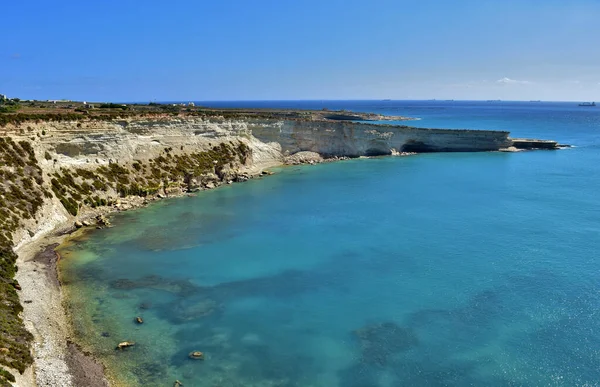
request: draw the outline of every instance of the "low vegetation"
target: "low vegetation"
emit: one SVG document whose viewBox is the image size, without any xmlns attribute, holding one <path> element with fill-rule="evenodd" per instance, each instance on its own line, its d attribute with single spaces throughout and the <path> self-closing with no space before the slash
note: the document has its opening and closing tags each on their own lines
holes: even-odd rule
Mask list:
<svg viewBox="0 0 600 387">
<path fill-rule="evenodd" d="M 62 168 L 50 176 L 51 190 L 71 215 L 77 215 L 81 206 L 86 205 L 93 208 L 113 204 L 119 197 L 134 196 L 145 197 L 156 193 L 161 189 L 184 183 L 188 176 L 198 176 L 206 173 L 218 171 L 228 164 L 245 164 L 250 152 L 249 148 L 242 142 L 235 144 L 232 142 L 220 144 L 207 151 L 185 154 L 172 154 L 172 148 L 165 149 L 164 153 L 153 159 L 143 162 L 138 160 L 128 164 L 120 164 L 115 162 L 92 169 L 77 168 L 72 171 Z"/>
<path fill-rule="evenodd" d="M 250 154 L 248 146 L 241 142 L 221 143 L 206 151 L 184 154 L 167 147 L 156 157 L 150 160 L 121 163 L 114 162 L 91 169 L 75 167 L 70 169 L 60 168 L 50 174 L 43 174 L 30 142 L 26 141 L 14 141 L 11 137 L 0 137 L 0 386 L 9 385 L 15 378 L 3 366 L 23 372 L 32 361 L 30 350 L 32 336 L 24 327 L 20 315 L 22 311 L 17 292 L 20 287 L 14 278 L 17 269 L 16 264 L 17 257 L 13 250 L 14 233 L 25 228 L 26 223 L 37 223 L 36 217 L 45 200 L 56 197 L 71 215 L 77 215 L 84 206 L 97 207 L 113 205 L 118 198 L 133 195 L 143 197 L 154 194 L 163 189 L 185 186 L 190 176 L 219 173 L 228 168 L 245 164 Z M 43 156 L 46 161 L 52 160 L 52 155 L 46 151 Z"/>
<path fill-rule="evenodd" d="M 12 100 L 6 100 L 10 102 L 0 102 L 0 128 L 9 125 L 18 125 L 28 122 L 38 122 L 91 121 L 96 120 L 105 121 L 130 118 L 168 116 L 234 119 L 256 118 L 265 119 L 294 119 L 305 118 L 312 113 L 304 112 L 281 110 L 255 109 L 251 110 L 237 109 L 216 109 L 178 104 L 162 104 L 158 103 L 142 104 L 127 104 L 105 103 L 95 105 L 68 101 L 64 102 L 30 101 L 25 103 Z"/>
<path fill-rule="evenodd" d="M 0 364 L 23 372 L 32 361 L 29 348 L 33 336 L 24 328 L 22 320 L 19 314 L 22 310 L 16 290 L 20 286 L 14 278 L 16 271 L 16 255 L 12 249 L 12 243 L 13 233 L 23 226 L 23 219 L 32 219 L 43 203 L 44 198 L 52 194 L 43 188 L 42 172 L 38 164 L 30 143 L 25 141 L 15 142 L 10 138 L 0 137 Z M 7 385 L 15 379 L 9 372 L 0 367 L 0 385 Z"/>
<path fill-rule="evenodd" d="M 22 219 L 32 219 L 43 203 L 45 197 L 51 197 L 51 193 L 43 187 L 43 176 L 30 143 L 26 141 L 15 142 L 9 137 L 0 137 L 0 246 L 12 242 L 13 233 L 22 226 Z"/>
</svg>

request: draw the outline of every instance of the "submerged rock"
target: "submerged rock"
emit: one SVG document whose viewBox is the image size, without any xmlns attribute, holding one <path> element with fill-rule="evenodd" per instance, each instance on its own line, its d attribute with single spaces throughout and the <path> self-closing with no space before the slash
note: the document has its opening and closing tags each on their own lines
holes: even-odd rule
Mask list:
<svg viewBox="0 0 600 387">
<path fill-rule="evenodd" d="M 135 318 L 136 323 L 141 324 L 143 324 L 143 320 L 142 318 L 138 316 L 138 317 Z"/>
<path fill-rule="evenodd" d="M 176 305 L 172 310 L 172 316 L 175 321 L 185 322 L 208 316 L 220 309 L 220 305 L 216 301 L 209 298 L 203 298 L 199 300 L 183 300 Z"/>
<path fill-rule="evenodd" d="M 119 279 L 111 282 L 111 286 L 116 289 L 123 289 L 125 290 L 134 289 L 140 286 L 134 281 L 127 279 Z"/>
<path fill-rule="evenodd" d="M 110 286 L 115 289 L 128 290 L 139 288 L 149 288 L 158 290 L 162 290 L 167 292 L 184 295 L 193 293 L 198 287 L 187 280 L 170 280 L 160 276 L 154 275 L 150 275 L 135 280 L 124 278 L 118 279 L 110 282 Z"/>
<path fill-rule="evenodd" d="M 369 325 L 354 332 L 360 341 L 362 356 L 362 361 L 369 364 L 384 366 L 388 363 L 389 357 L 397 353 L 410 349 L 418 344 L 418 339 L 414 332 L 410 329 L 399 326 L 393 322 L 385 322 L 387 323 Z"/>
<path fill-rule="evenodd" d="M 139 382 L 139 385 L 146 386 L 157 386 L 164 385 L 164 380 L 167 375 L 167 366 L 164 362 L 156 361 L 150 361 L 148 362 L 140 363 L 133 367 L 132 372 L 137 378 Z"/>
</svg>

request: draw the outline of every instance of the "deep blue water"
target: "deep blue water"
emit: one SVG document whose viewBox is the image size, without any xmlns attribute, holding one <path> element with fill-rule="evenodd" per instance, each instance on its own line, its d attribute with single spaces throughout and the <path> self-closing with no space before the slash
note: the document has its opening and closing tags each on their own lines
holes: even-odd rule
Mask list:
<svg viewBox="0 0 600 387">
<path fill-rule="evenodd" d="M 316 102 L 236 103 L 248 107 L 335 108 L 420 117 L 411 124 L 428 127 L 512 130 L 514 136 L 554 139 L 577 146 L 567 150 L 506 153 L 425 154 L 411 157 L 363 159 L 321 165 L 280 169 L 275 176 L 200 193 L 197 197 L 174 199 L 114 217 L 115 228 L 94 232 L 63 248 L 62 272 L 79 336 L 129 385 L 171 385 L 176 378 L 188 386 L 333 386 L 349 387 L 450 386 L 600 386 L 600 190 L 600 111 L 567 103 L 351 101 Z M 115 344 L 126 339 L 139 343 L 130 351 L 114 351 Z M 205 361 L 189 360 L 186 355 L 193 350 L 204 351 Z M 136 326 L 133 317 L 142 315 L 145 324 Z"/>
</svg>

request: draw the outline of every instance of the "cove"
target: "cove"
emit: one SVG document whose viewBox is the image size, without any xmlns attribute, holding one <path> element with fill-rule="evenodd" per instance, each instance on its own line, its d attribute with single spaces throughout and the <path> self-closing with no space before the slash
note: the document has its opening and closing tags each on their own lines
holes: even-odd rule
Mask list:
<svg viewBox="0 0 600 387">
<path fill-rule="evenodd" d="M 78 340 L 106 364 L 111 375 L 123 385 L 172 385 L 176 379 L 189 386 L 291 386 L 532 385 L 591 383 L 599 379 L 599 322 L 593 315 L 600 303 L 596 277 L 600 266 L 590 255 L 600 247 L 596 212 L 590 210 L 599 180 L 573 178 L 578 167 L 569 162 L 578 153 L 560 152 L 453 154 L 428 154 L 402 158 L 378 158 L 281 169 L 273 176 L 200 193 L 195 197 L 172 199 L 113 217 L 114 228 L 90 232 L 61 246 L 60 272 Z M 114 347 L 122 341 L 136 341 L 136 346 L 120 351 Z M 203 351 L 205 360 L 189 359 L 191 351 Z M 589 156 L 578 154 L 581 163 Z"/>
</svg>

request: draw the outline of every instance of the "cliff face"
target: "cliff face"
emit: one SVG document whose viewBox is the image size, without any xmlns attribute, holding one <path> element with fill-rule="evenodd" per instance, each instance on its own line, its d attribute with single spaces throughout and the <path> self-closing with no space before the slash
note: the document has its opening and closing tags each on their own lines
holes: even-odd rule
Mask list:
<svg viewBox="0 0 600 387">
<path fill-rule="evenodd" d="M 490 151 L 502 149 L 511 145 L 507 132 L 499 131 L 452 130 L 432 129 L 423 129 L 404 126 L 380 125 L 354 122 L 298 121 L 284 121 L 276 128 L 269 126 L 255 126 L 252 131 L 254 136 L 263 141 L 268 142 L 273 141 L 281 144 L 283 151 L 291 154 L 301 151 L 311 151 L 319 153 L 325 156 L 345 156 L 350 157 L 384 155 L 389 155 L 395 152 L 441 152 L 464 151 Z"/>
<path fill-rule="evenodd" d="M 282 154 L 291 154 L 301 151 L 312 151 L 327 156 L 346 156 L 350 157 L 391 154 L 395 151 L 426 152 L 453 151 L 493 151 L 512 145 L 507 132 L 491 131 L 425 129 L 409 127 L 338 121 L 268 120 L 249 119 L 244 121 L 214 120 L 209 121 L 198 118 L 172 118 L 168 119 L 126 120 L 111 122 L 95 121 L 78 123 L 70 122 L 32 124 L 13 129 L 13 135 L 18 138 L 32 139 L 38 148 L 59 154 L 58 163 L 101 163 L 113 159 L 145 159 L 153 157 L 164 147 L 187 151 L 208 148 L 209 144 L 234 139 L 243 139 L 253 150 L 253 159 L 250 164 L 276 164 L 281 162 Z M 47 134 L 39 136 L 43 132 Z"/>
<path fill-rule="evenodd" d="M 424 129 L 403 126 L 381 125 L 343 121 L 260 119 L 231 120 L 217 117 L 209 120 L 196 117 L 143 118 L 110 121 L 28 122 L 3 128 L 3 136 L 13 138 L 16 143 L 31 144 L 29 151 L 36 160 L 36 165 L 26 166 L 37 173 L 34 183 L 43 190 L 29 219 L 24 219 L 17 214 L 11 218 L 13 223 L 20 217 L 24 226 L 14 227 L 13 242 L 18 246 L 47 231 L 56 219 L 63 220 L 76 213 L 73 207 L 107 205 L 120 196 L 150 195 L 178 185 L 185 189 L 206 180 L 206 174 L 219 175 L 215 184 L 235 179 L 236 174 L 255 174 L 266 168 L 282 164 L 287 156 L 303 151 L 315 152 L 327 157 L 340 156 L 355 157 L 393 154 L 397 152 L 480 151 L 491 151 L 509 147 L 513 144 L 506 131 L 489 131 Z M 242 163 L 235 157 L 225 162 L 219 158 L 221 143 L 236 153 L 242 143 L 245 151 Z M 12 185 L 5 182 L 6 189 L 16 190 L 25 180 L 17 176 L 20 170 L 17 166 L 6 169 L 8 175 L 16 178 Z M 213 157 L 218 170 L 207 168 L 205 157 Z"/>
<path fill-rule="evenodd" d="M 512 143 L 507 132 L 491 131 L 423 129 L 405 126 L 377 125 L 357 122 L 262 119 L 230 120 L 222 118 L 207 119 L 187 117 L 165 117 L 150 119 L 126 119 L 118 121 L 89 121 L 25 123 L 4 129 L 3 135 L 12 137 L 15 142 L 29 143 L 36 160 L 35 169 L 39 175 L 35 183 L 45 190 L 30 220 L 24 219 L 25 227 L 17 227 L 13 236 L 17 246 L 47 231 L 54 218 L 63 220 L 76 212 L 73 208 L 114 202 L 116 197 L 142 194 L 147 196 L 180 184 L 183 189 L 206 179 L 205 173 L 215 174 L 219 171 L 206 169 L 204 157 L 219 158 L 220 151 L 214 151 L 215 147 L 225 144 L 236 151 L 241 143 L 245 148 L 244 161 L 240 162 L 235 158 L 217 166 L 220 172 L 219 181 L 235 180 L 235 174 L 255 174 L 266 168 L 282 164 L 285 157 L 301 151 L 313 151 L 326 157 L 341 156 L 354 157 L 392 154 L 396 152 L 479 151 L 491 151 L 509 147 Z"/>
</svg>

